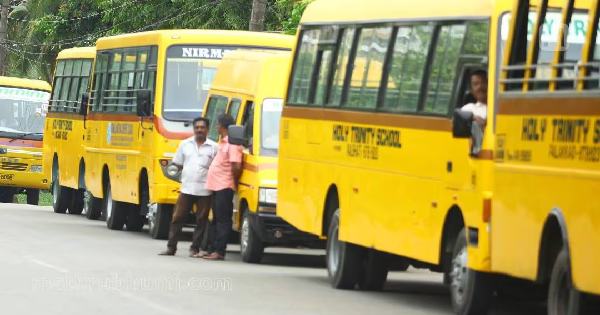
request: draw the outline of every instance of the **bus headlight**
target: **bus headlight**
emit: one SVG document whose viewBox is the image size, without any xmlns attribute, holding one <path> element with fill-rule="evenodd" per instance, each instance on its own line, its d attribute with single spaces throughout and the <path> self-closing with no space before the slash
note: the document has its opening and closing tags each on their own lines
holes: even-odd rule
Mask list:
<svg viewBox="0 0 600 315">
<path fill-rule="evenodd" d="M 277 189 L 265 188 L 260 188 L 259 191 L 259 202 L 264 203 L 276 204 L 277 202 Z"/>
<path fill-rule="evenodd" d="M 167 174 L 172 177 L 176 177 L 177 176 L 179 172 L 179 168 L 176 165 L 172 164 L 167 167 Z"/>
<path fill-rule="evenodd" d="M 29 171 L 32 172 L 37 173 L 41 173 L 42 171 L 42 166 L 40 165 L 33 165 L 31 166 Z"/>
</svg>

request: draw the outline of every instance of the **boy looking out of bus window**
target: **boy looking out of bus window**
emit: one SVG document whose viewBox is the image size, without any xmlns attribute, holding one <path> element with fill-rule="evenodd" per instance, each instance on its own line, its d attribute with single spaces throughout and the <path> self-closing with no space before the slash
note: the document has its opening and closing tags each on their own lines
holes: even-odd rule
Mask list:
<svg viewBox="0 0 600 315">
<path fill-rule="evenodd" d="M 469 111 L 473 113 L 473 120 L 476 121 L 483 129 L 486 125 L 487 113 L 487 89 L 488 83 L 487 72 L 483 70 L 475 70 L 471 75 L 471 92 L 477 102 L 464 105 L 461 109 L 464 111 Z"/>
</svg>

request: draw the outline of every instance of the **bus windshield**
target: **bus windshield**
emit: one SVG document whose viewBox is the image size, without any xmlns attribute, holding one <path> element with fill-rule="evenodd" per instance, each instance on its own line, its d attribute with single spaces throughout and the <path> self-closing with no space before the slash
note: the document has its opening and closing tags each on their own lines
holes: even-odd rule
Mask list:
<svg viewBox="0 0 600 315">
<path fill-rule="evenodd" d="M 0 87 L 0 131 L 4 132 L 22 134 L 39 134 L 43 133 L 45 117 L 47 112 L 50 93 L 46 91 L 33 90 L 21 88 L 9 87 Z"/>
<path fill-rule="evenodd" d="M 265 99 L 262 106 L 261 137 L 261 155 L 268 156 L 277 156 L 279 145 L 279 135 L 280 121 L 282 113 L 283 101 L 282 99 Z"/>
<path fill-rule="evenodd" d="M 165 80 L 163 107 L 163 117 L 168 120 L 185 121 L 189 121 L 200 116 L 212 83 L 216 74 L 218 62 L 222 59 L 223 55 L 234 48 L 230 47 L 202 46 L 177 46 L 168 47 L 164 82 Z"/>
</svg>

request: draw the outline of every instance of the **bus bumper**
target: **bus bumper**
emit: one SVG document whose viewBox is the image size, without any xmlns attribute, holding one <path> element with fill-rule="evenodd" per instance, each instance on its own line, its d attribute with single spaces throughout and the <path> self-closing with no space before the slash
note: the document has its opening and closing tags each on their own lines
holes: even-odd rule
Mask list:
<svg viewBox="0 0 600 315">
<path fill-rule="evenodd" d="M 0 186 L 5 186 L 17 188 L 23 188 L 40 189 L 45 190 L 50 188 L 50 180 L 44 176 L 43 172 L 15 171 L 7 171 L 0 168 Z"/>
<path fill-rule="evenodd" d="M 264 245 L 290 246 L 323 247 L 324 243 L 318 236 L 308 233 L 299 230 L 284 220 L 280 217 L 273 213 L 253 212 L 249 211 L 248 215 L 253 231 Z"/>
<path fill-rule="evenodd" d="M 180 186 L 177 182 L 176 184 L 155 184 L 152 189 L 151 196 L 151 203 L 170 204 L 175 204 L 179 196 L 180 190 Z"/>
</svg>

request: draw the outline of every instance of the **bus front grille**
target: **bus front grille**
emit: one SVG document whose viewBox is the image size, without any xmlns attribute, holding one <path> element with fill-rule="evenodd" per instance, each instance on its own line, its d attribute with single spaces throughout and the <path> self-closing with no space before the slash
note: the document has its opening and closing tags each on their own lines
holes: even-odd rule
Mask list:
<svg viewBox="0 0 600 315">
<path fill-rule="evenodd" d="M 25 171 L 27 168 L 28 164 L 26 163 L 19 163 L 7 162 L 3 162 L 0 164 L 0 168 L 3 170 L 12 171 Z"/>
</svg>

